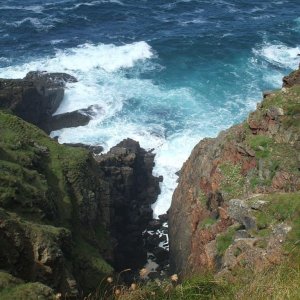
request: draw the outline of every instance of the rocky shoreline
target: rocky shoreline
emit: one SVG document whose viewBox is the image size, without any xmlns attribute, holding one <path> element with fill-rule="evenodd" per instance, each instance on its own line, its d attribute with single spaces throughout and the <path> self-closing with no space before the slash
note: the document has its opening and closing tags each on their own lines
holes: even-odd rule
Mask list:
<svg viewBox="0 0 300 300">
<path fill-rule="evenodd" d="M 103 154 L 101 145 L 70 144 L 60 145 L 57 140 L 48 136 L 51 131 L 67 127 L 86 125 L 95 113 L 101 113 L 101 108 L 95 107 L 53 116 L 63 98 L 66 83 L 77 81 L 73 76 L 61 73 L 31 72 L 22 80 L 0 79 L 0 243 L 0 282 L 5 286 L 31 292 L 43 299 L 52 299 L 55 292 L 67 298 L 79 298 L 95 290 L 109 276 L 116 272 L 121 274 L 122 280 L 129 283 L 137 280 L 140 269 L 146 266 L 146 280 L 163 280 L 170 270 L 182 279 L 193 274 L 212 272 L 217 277 L 227 276 L 232 279 L 237 269 L 246 268 L 261 270 L 281 262 L 284 256 L 283 245 L 288 238 L 293 225 L 285 213 L 279 212 L 280 202 L 287 203 L 299 199 L 300 181 L 300 130 L 300 69 L 283 78 L 282 90 L 265 92 L 263 100 L 242 124 L 236 125 L 223 132 L 216 138 L 203 140 L 196 146 L 178 174 L 179 178 L 169 212 L 153 220 L 151 205 L 155 202 L 160 191 L 159 184 L 164 178 L 152 176 L 155 154 L 140 147 L 139 143 L 131 139 L 126 139 Z"/>
<path fill-rule="evenodd" d="M 156 231 L 162 228 L 162 222 L 153 220 L 151 207 L 160 192 L 159 183 L 163 178 L 157 178 L 152 175 L 154 163 L 154 154 L 141 148 L 138 142 L 128 139 L 124 140 L 104 154 L 101 146 L 78 144 L 59 145 L 55 140 L 48 138 L 46 143 L 37 142 L 33 137 L 28 146 L 26 141 L 20 140 L 21 148 L 34 147 L 33 152 L 40 151 L 39 164 L 47 164 L 48 157 L 52 154 L 51 146 L 57 148 L 57 164 L 62 159 L 59 154 L 66 146 L 71 153 L 82 152 L 85 161 L 83 165 L 77 165 L 83 174 L 69 174 L 63 170 L 62 185 L 67 180 L 66 197 L 70 197 L 70 208 L 74 215 L 64 226 L 69 233 L 60 242 L 41 244 L 28 236 L 31 232 L 30 225 L 27 233 L 22 234 L 28 241 L 28 248 L 43 248 L 43 252 L 50 253 L 55 246 L 61 253 L 56 260 L 51 253 L 45 257 L 37 253 L 30 257 L 23 253 L 27 247 L 25 241 L 20 242 L 25 248 L 19 248 L 20 240 L 9 237 L 18 229 L 6 227 L 9 222 L 8 215 L 18 209 L 13 199 L 1 199 L 1 206 L 4 214 L 9 214 L 2 220 L 0 240 L 13 250 L 14 256 L 25 255 L 26 264 L 31 269 L 30 265 L 40 264 L 40 271 L 31 271 L 27 274 L 20 272 L 20 268 L 24 268 L 22 260 L 18 262 L 4 251 L 0 251 L 0 269 L 5 270 L 17 277 L 30 282 L 38 281 L 45 284 L 64 295 L 74 296 L 94 290 L 96 282 L 101 282 L 101 277 L 112 273 L 110 267 L 100 267 L 100 273 L 93 268 L 93 263 L 86 260 L 81 250 L 76 249 L 76 243 L 84 243 L 97 256 L 97 251 L 117 272 L 130 268 L 130 279 L 147 263 L 150 249 L 153 253 L 152 259 L 167 266 L 168 252 L 158 245 L 163 241 L 161 237 L 156 241 Z M 76 78 L 62 73 L 29 72 L 23 80 L 0 79 L 0 108 L 7 112 L 3 118 L 13 118 L 12 113 L 48 132 L 62 128 L 85 125 L 92 118 L 94 107 L 69 113 L 51 116 L 62 102 L 66 82 L 76 82 Z M 58 208 L 54 208 L 51 217 L 37 213 L 42 223 L 58 226 L 52 220 L 62 218 Z M 47 190 L 51 194 L 51 180 L 45 169 L 34 164 L 27 167 L 30 172 L 38 172 L 45 178 L 48 185 Z M 28 126 L 24 121 L 18 120 L 15 130 L 22 130 L 21 127 Z M 7 150 L 1 147 L 1 158 L 6 162 Z M 86 228 L 77 238 L 79 226 Z M 28 213 L 25 218 L 31 223 L 33 217 Z M 55 207 L 63 205 L 51 199 Z M 28 132 L 38 130 L 29 126 Z M 5 207 L 5 202 L 12 201 L 11 205 Z M 72 264 L 71 268 L 66 266 L 67 261 Z M 3 135 L 4 143 L 10 143 Z M 50 197 L 46 195 L 46 202 L 50 202 Z M 60 270 L 59 278 L 54 270 Z M 91 281 L 89 273 L 96 277 Z M 41 131 L 38 135 L 45 139 Z M 167 218 L 160 219 L 165 223 Z M 6 182 L 1 187 L 5 189 Z M 61 180 L 55 176 L 57 182 Z M 37 205 L 32 203 L 33 209 Z M 13 163 L 19 163 L 13 159 Z M 80 223 L 76 226 L 72 223 Z"/>
</svg>

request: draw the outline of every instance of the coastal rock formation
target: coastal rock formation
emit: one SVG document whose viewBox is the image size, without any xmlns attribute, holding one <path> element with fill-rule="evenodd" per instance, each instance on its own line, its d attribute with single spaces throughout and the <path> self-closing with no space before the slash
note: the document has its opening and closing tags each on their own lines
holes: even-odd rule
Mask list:
<svg viewBox="0 0 300 300">
<path fill-rule="evenodd" d="M 109 183 L 111 202 L 112 203 L 110 228 L 111 234 L 115 239 L 117 244 L 114 250 L 114 265 L 117 270 L 121 271 L 128 268 L 141 268 L 146 261 L 147 256 L 147 252 L 143 244 L 142 232 L 146 229 L 149 222 L 152 218 L 152 211 L 151 206 L 155 201 L 160 192 L 159 185 L 159 179 L 153 176 L 152 172 L 154 164 L 154 154 L 146 151 L 140 147 L 139 143 L 131 139 L 126 139 L 114 147 L 106 154 L 95 157 L 102 172 L 102 177 Z"/>
<path fill-rule="evenodd" d="M 143 150 L 136 141 L 126 140 L 115 147 L 107 154 L 98 156 L 97 162 L 92 152 L 83 148 L 60 145 L 38 128 L 9 113 L 0 111 L 0 268 L 18 279 L 18 286 L 39 282 L 49 287 L 47 291 L 40 284 L 36 287 L 38 293 L 53 291 L 76 297 L 94 290 L 105 277 L 113 272 L 112 265 L 118 267 L 126 262 L 132 263 L 140 256 L 138 268 L 144 258 L 144 250 L 139 243 L 145 226 L 152 212 L 150 206 L 154 202 L 159 191 L 158 180 L 151 175 L 154 155 Z"/>
<path fill-rule="evenodd" d="M 247 203 L 252 200 L 267 201 L 266 211 L 262 210 L 266 214 L 272 211 L 272 205 L 278 200 L 270 201 L 268 194 L 276 192 L 296 193 L 300 188 L 300 176 L 299 172 L 300 160 L 299 152 L 300 132 L 300 85 L 292 85 L 298 83 L 299 70 L 284 78 L 284 89 L 266 94 L 264 100 L 258 105 L 257 110 L 250 114 L 247 121 L 220 133 L 218 137 L 205 139 L 195 146 L 190 156 L 183 166 L 180 172 L 179 184 L 174 193 L 169 214 L 169 231 L 171 267 L 173 271 L 183 275 L 199 271 L 210 270 L 221 271 L 228 262 L 230 247 L 236 238 L 245 238 L 236 257 L 243 257 L 250 267 L 252 263 L 257 266 L 253 257 L 259 257 L 261 253 L 256 238 L 261 235 L 261 230 L 274 230 L 270 223 L 263 225 L 256 221 L 257 216 L 259 210 L 251 208 Z M 270 233 L 263 239 L 267 249 L 273 249 L 272 236 Z M 255 199 L 256 195 L 261 195 L 259 199 Z M 287 234 L 285 230 L 283 236 Z"/>
<path fill-rule="evenodd" d="M 27 121 L 39 126 L 57 110 L 63 99 L 64 95 L 64 89 L 66 82 L 77 82 L 76 78 L 70 75 L 62 73 L 30 72 L 22 79 L 0 79 L 0 108 L 10 110 L 18 116 Z"/>
<path fill-rule="evenodd" d="M 40 127 L 48 133 L 52 131 L 58 130 L 64 128 L 76 127 L 81 126 L 87 125 L 92 118 L 97 114 L 101 113 L 102 108 L 96 105 L 92 105 L 87 108 L 65 113 L 54 115 L 49 117 L 42 123 Z"/>
</svg>

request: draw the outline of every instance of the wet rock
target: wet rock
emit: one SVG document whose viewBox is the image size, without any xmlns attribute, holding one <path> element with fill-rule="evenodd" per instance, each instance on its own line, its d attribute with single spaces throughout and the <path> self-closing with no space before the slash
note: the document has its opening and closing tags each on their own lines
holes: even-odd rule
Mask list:
<svg viewBox="0 0 300 300">
<path fill-rule="evenodd" d="M 62 73 L 31 72 L 29 72 L 24 79 L 0 79 L 0 108 L 10 110 L 26 121 L 42 127 L 44 123 L 57 109 L 63 100 L 64 94 L 64 89 L 66 82 L 73 82 L 76 80 L 73 76 Z"/>
<path fill-rule="evenodd" d="M 24 80 L 33 81 L 38 81 L 45 84 L 50 84 L 54 82 L 63 86 L 65 86 L 65 83 L 74 83 L 79 81 L 73 76 L 65 73 L 57 72 L 49 73 L 45 71 L 29 71 L 24 78 Z"/>
<path fill-rule="evenodd" d="M 96 105 L 92 105 L 87 108 L 74 111 L 56 115 L 50 116 L 41 126 L 41 128 L 45 130 L 47 133 L 64 128 L 76 127 L 81 126 L 87 125 L 91 119 L 102 111 L 102 108 Z"/>
<path fill-rule="evenodd" d="M 127 268 L 141 268 L 146 261 L 147 251 L 143 244 L 143 238 L 142 233 L 146 230 L 149 223 L 152 219 L 153 212 L 151 206 L 155 201 L 160 192 L 159 185 L 159 179 L 151 174 L 154 164 L 154 154 L 146 151 L 140 147 L 139 143 L 131 139 L 126 139 L 111 149 L 108 153 L 97 156 L 96 159 L 105 179 L 108 183 L 110 188 L 111 208 L 111 219 L 110 230 L 112 235 L 118 243 L 114 251 L 115 259 L 114 265 L 117 270 L 121 271 Z M 136 231 L 130 231 L 135 227 Z"/>
<path fill-rule="evenodd" d="M 148 230 L 156 230 L 160 228 L 162 224 L 161 223 L 159 220 L 151 220 L 148 225 Z"/>
<path fill-rule="evenodd" d="M 154 251 L 152 251 L 156 259 L 156 261 L 160 266 L 164 261 L 168 261 L 169 256 L 169 252 L 165 249 L 161 247 L 157 247 L 152 250 Z"/>
<path fill-rule="evenodd" d="M 164 223 L 168 221 L 168 214 L 167 213 L 165 214 L 159 215 L 158 217 L 161 222 Z"/>
</svg>

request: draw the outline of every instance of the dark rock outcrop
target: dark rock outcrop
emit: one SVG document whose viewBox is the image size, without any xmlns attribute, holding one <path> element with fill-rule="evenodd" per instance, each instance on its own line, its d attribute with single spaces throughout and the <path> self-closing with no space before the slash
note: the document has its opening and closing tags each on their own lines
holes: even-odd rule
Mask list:
<svg viewBox="0 0 300 300">
<path fill-rule="evenodd" d="M 89 122 L 95 115 L 100 113 L 102 109 L 98 106 L 96 105 L 92 105 L 85 109 L 76 110 L 71 112 L 70 112 L 59 114 L 51 116 L 40 125 L 40 127 L 46 131 L 47 133 L 64 128 L 76 127 L 81 126 L 87 125 Z"/>
<path fill-rule="evenodd" d="M 110 224 L 111 234 L 117 242 L 114 253 L 114 266 L 120 271 L 129 268 L 141 268 L 146 261 L 147 256 L 147 252 L 143 244 L 142 232 L 146 229 L 149 222 L 152 218 L 152 213 L 151 204 L 155 202 L 160 191 L 159 186 L 159 179 L 152 175 L 152 171 L 154 164 L 154 154 L 146 151 L 140 147 L 139 143 L 130 139 L 126 139 L 114 147 L 106 154 L 97 157 L 96 159 L 103 173 L 103 178 L 108 181 L 110 189 L 111 205 L 111 220 Z"/>
<path fill-rule="evenodd" d="M 43 123 L 55 112 L 63 100 L 65 83 L 70 82 L 76 82 L 76 78 L 70 75 L 62 73 L 30 72 L 22 79 L 0 79 L 0 108 L 9 110 L 26 121 L 42 127 Z"/>
<path fill-rule="evenodd" d="M 245 236 L 253 237 L 253 233 L 263 229 L 256 224 L 254 215 L 257 210 L 248 207 L 243 201 L 251 198 L 258 194 L 266 194 L 278 192 L 294 192 L 300 190 L 300 179 L 299 168 L 300 162 L 299 149 L 300 133 L 299 129 L 300 123 L 300 97 L 299 86 L 293 86 L 299 83 L 299 70 L 284 78 L 284 88 L 280 91 L 266 94 L 262 103 L 258 105 L 257 110 L 249 115 L 247 121 L 220 133 L 217 138 L 205 139 L 195 146 L 190 156 L 183 166 L 180 172 L 179 184 L 174 193 L 169 215 L 170 262 L 172 271 L 183 275 L 200 271 L 211 270 L 221 271 L 224 266 L 224 260 L 227 256 L 224 240 L 230 241 L 235 232 L 246 230 Z M 251 266 L 251 254 L 258 243 L 247 241 L 252 248 L 236 256 L 249 259 Z M 272 245 L 272 234 L 263 240 L 268 245 Z M 257 254 L 252 257 L 259 257 L 263 251 L 257 250 Z M 271 259 L 268 253 L 264 252 L 267 257 Z"/>
<path fill-rule="evenodd" d="M 102 146 L 98 145 L 92 145 L 80 143 L 65 143 L 63 144 L 69 146 L 73 147 L 77 147 L 86 149 L 92 153 L 96 155 L 98 155 L 105 149 Z"/>
<path fill-rule="evenodd" d="M 287 76 L 286 75 L 283 79 L 283 87 L 287 87 L 288 88 L 294 86 L 292 85 L 300 84 L 300 69 L 298 70 L 297 70 L 293 72 Z"/>
</svg>

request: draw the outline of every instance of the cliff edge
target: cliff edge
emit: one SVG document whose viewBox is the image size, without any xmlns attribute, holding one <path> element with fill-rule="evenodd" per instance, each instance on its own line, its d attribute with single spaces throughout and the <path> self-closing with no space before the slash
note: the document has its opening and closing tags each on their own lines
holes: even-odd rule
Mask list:
<svg viewBox="0 0 300 300">
<path fill-rule="evenodd" d="M 174 193 L 169 214 L 169 230 L 171 269 L 179 274 L 186 275 L 210 270 L 221 274 L 232 271 L 235 267 L 242 266 L 258 270 L 281 261 L 283 251 L 280 250 L 297 228 L 294 222 L 296 218 L 294 214 L 299 212 L 300 184 L 300 69 L 285 77 L 282 90 L 264 93 L 264 98 L 255 111 L 251 113 L 246 121 L 220 133 L 217 138 L 206 138 L 195 146 L 190 156 L 181 169 L 179 183 Z"/>
</svg>

